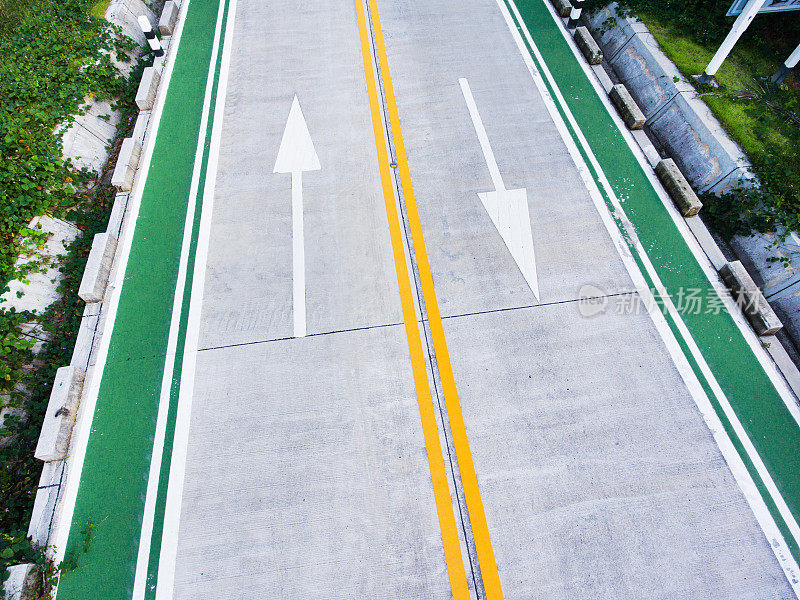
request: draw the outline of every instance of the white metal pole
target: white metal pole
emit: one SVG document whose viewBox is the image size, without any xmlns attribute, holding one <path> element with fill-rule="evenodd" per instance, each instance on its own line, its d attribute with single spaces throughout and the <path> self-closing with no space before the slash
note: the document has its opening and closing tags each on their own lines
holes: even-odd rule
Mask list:
<svg viewBox="0 0 800 600">
<path fill-rule="evenodd" d="M 782 84 L 790 72 L 800 61 L 800 46 L 799 44 L 772 78 L 772 81 L 780 85 Z"/>
<path fill-rule="evenodd" d="M 583 0 L 572 0 L 573 7 L 570 13 L 567 27 L 571 29 L 578 27 L 580 18 L 582 11 L 582 6 Z"/>
<path fill-rule="evenodd" d="M 708 83 L 718 70 L 736 43 L 755 17 L 767 0 L 750 0 L 735 21 L 730 31 L 699 79 L 701 83 Z"/>
<path fill-rule="evenodd" d="M 137 20 L 140 27 L 144 34 L 151 49 L 156 57 L 164 56 L 164 52 L 160 43 L 147 17 L 143 15 L 140 15 Z"/>
</svg>

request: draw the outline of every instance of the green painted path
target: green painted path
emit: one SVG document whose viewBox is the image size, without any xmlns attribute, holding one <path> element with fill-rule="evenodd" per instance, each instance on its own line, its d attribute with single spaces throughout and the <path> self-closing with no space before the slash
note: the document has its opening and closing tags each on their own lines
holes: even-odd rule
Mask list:
<svg viewBox="0 0 800 600">
<path fill-rule="evenodd" d="M 679 298 L 682 290 L 699 289 L 705 291 L 713 286 L 676 226 L 632 151 L 584 72 L 543 0 L 517 0 L 516 4 L 555 81 L 617 197 L 625 199 L 624 210 L 636 229 L 638 236 L 669 295 L 674 299 Z M 717 314 L 683 312 L 681 316 L 780 491 L 795 518 L 800 517 L 800 455 L 800 429 L 730 315 L 723 309 Z M 711 388 L 683 342 L 675 322 L 666 314 L 668 321 L 728 433 L 756 483 L 796 560 L 800 560 L 800 551 L 721 408 Z M 613 206 L 567 118 L 562 106 L 557 102 L 558 108 L 590 169 L 612 213 Z M 655 288 L 634 248 L 632 252 L 651 289 Z M 546 80 L 551 95 L 557 95 Z"/>
<path fill-rule="evenodd" d="M 167 95 L 144 188 L 108 354 L 103 373 L 65 555 L 68 562 L 78 567 L 63 573 L 57 594 L 60 599 L 96 598 L 100 589 L 104 600 L 129 599 L 132 593 L 153 442 L 187 208 L 218 9 L 220 0 L 191 0 Z M 172 427 L 168 425 L 151 550 L 151 565 L 156 568 L 163 511 L 171 445 Z M 170 403 L 170 424 L 174 424 L 184 331 L 191 281 L 187 281 Z M 202 198 L 198 197 L 195 213 L 194 245 Z M 149 579 L 147 598 L 153 597 L 154 581 Z M 87 541 L 87 524 L 94 525 Z M 202 168 L 199 190 L 204 189 Z M 208 151 L 209 126 L 204 153 Z M 192 272 L 191 251 L 188 278 Z"/>
</svg>

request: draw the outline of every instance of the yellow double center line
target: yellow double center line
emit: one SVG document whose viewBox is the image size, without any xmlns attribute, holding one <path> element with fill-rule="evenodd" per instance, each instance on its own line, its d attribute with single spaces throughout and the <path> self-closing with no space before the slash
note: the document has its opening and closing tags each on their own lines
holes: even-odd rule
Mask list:
<svg viewBox="0 0 800 600">
<path fill-rule="evenodd" d="M 369 7 L 393 140 L 410 229 L 444 395 L 450 426 L 487 600 L 503 600 L 503 594 L 458 396 L 414 194 L 376 1 L 368 0 Z M 399 220 L 389 168 L 389 160 L 381 115 L 363 0 L 355 0 L 364 66 L 382 185 L 401 300 L 424 436 L 443 542 L 446 562 L 454 600 L 469 600 L 469 593 L 436 422 L 405 256 Z"/>
</svg>

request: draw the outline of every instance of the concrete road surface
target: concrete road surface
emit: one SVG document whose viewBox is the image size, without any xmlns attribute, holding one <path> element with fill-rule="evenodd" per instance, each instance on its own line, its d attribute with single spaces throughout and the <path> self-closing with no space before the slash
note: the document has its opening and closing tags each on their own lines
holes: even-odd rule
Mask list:
<svg viewBox="0 0 800 600">
<path fill-rule="evenodd" d="M 153 427 L 145 436 L 157 456 L 130 494 L 135 533 L 121 551 L 119 579 L 99 552 L 87 555 L 85 572 L 66 575 L 62 587 L 88 599 L 93 568 L 100 580 L 117 582 L 95 597 L 171 599 L 419 599 L 793 599 L 791 518 L 784 523 L 760 480 L 754 484 L 755 463 L 701 383 L 697 362 L 650 296 L 650 279 L 618 212 L 613 215 L 565 123 L 569 118 L 534 63 L 513 3 L 495 0 L 229 0 L 208 13 L 210 76 L 192 85 L 206 96 L 207 134 L 200 130 L 196 212 L 188 215 L 182 267 L 168 281 L 187 286 L 174 331 L 178 351 L 159 355 L 175 362 L 174 389 L 151 408 Z M 182 18 L 200 20 L 199 0 L 192 0 Z M 73 524 L 83 518 L 80 489 Z M 123 544 L 101 535 L 98 545 Z"/>
</svg>

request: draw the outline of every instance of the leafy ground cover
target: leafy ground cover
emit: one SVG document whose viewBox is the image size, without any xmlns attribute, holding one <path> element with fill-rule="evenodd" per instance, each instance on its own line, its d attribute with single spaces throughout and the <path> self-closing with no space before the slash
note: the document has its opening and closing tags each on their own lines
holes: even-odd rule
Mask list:
<svg viewBox="0 0 800 600">
<path fill-rule="evenodd" d="M 78 169 L 63 155 L 61 136 L 92 98 L 112 101 L 123 116 L 121 130 L 129 129 L 137 111 L 133 99 L 143 63 L 126 80 L 111 59 L 125 62 L 136 44 L 102 19 L 103 8 L 94 0 L 0 0 L 0 292 L 7 290 L 7 281 L 25 274 L 14 264 L 22 249 L 36 243 L 35 234 L 26 227 L 32 217 L 46 213 L 75 222 L 84 233 L 68 249 L 68 254 L 59 268 L 65 277 L 59 289 L 63 297 L 39 317 L 0 307 L 0 407 L 15 407 L 20 411 L 4 420 L 0 433 L 0 527 L 0 581 L 6 577 L 5 566 L 29 560 L 41 562 L 41 553 L 24 540 L 42 466 L 33 456 L 56 368 L 69 362 L 84 306 L 76 294 L 94 233 L 104 230 L 114 193 L 107 173 L 94 173 Z M 20 325 L 36 321 L 52 338 L 36 357 L 32 351 L 33 342 L 21 333 Z"/>
<path fill-rule="evenodd" d="M 768 81 L 800 41 L 800 12 L 758 15 L 716 75 L 720 88 L 699 87 L 703 98 L 729 134 L 744 150 L 762 184 L 760 188 L 741 187 L 720 197 L 706 196 L 704 214 L 714 228 L 727 237 L 737 233 L 774 231 L 780 224 L 795 230 L 800 229 L 800 78 L 792 74 L 782 87 Z M 701 74 L 730 28 L 734 18 L 724 16 L 732 0 L 620 0 L 622 11 L 635 15 L 647 25 L 667 55 L 690 82 L 692 75 Z M 589 10 L 606 5 L 605 0 L 586 0 Z"/>
</svg>

